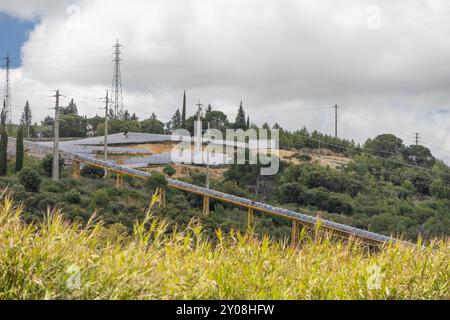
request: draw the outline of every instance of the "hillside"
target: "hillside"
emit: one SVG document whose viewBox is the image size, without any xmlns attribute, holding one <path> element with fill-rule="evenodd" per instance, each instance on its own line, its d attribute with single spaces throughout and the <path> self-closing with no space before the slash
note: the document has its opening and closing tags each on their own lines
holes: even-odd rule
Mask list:
<svg viewBox="0 0 450 320">
<path fill-rule="evenodd" d="M 341 243 L 329 240 L 326 236 L 308 237 L 304 234 L 300 250 L 294 250 L 283 242 L 270 240 L 267 236 L 261 240 L 234 232 L 227 234 L 217 231 L 214 245 L 204 236 L 201 225 L 191 221 L 187 229 L 166 233 L 167 224 L 148 215 L 134 225 L 132 234 L 128 235 L 113 227 L 107 228 L 97 221 L 91 220 L 87 227 L 67 222 L 57 211 L 47 213 L 42 223 L 35 225 L 26 224 L 21 220 L 22 210 L 7 198 L 0 201 L 0 299 L 449 299 L 449 241 L 434 242 L 428 246 L 403 247 L 398 245 L 388 246 L 377 252 L 369 252 L 354 242 Z"/>
</svg>

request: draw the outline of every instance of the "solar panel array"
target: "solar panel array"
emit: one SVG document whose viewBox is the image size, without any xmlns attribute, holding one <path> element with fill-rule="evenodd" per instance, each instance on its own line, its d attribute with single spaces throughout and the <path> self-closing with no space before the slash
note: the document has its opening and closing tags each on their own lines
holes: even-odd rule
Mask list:
<svg viewBox="0 0 450 320">
<path fill-rule="evenodd" d="M 194 185 L 173 179 L 168 179 L 169 186 L 189 191 L 195 193 L 237 204 L 246 207 L 250 207 L 262 211 L 290 218 L 299 221 L 308 225 L 316 225 L 320 222 L 322 227 L 340 232 L 349 235 L 353 235 L 366 240 L 370 240 L 378 243 L 397 242 L 401 242 L 409 245 L 411 244 L 401 240 L 360 229 L 331 221 L 311 216 L 290 210 L 236 196 Z M 67 159 L 78 160 L 88 163 L 94 164 L 117 172 L 145 178 L 151 176 L 151 173 L 140 171 L 126 166 L 100 160 L 88 156 L 62 151 L 61 155 Z M 52 154 L 53 149 L 50 147 L 29 142 L 25 142 L 25 148 L 34 155 Z M 15 139 L 11 138 L 8 146 L 8 150 L 15 148 Z"/>
</svg>

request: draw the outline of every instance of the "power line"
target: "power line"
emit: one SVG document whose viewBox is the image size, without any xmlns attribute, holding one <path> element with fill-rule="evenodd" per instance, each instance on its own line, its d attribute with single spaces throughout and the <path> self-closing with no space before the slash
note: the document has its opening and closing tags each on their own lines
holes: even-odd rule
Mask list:
<svg viewBox="0 0 450 320">
<path fill-rule="evenodd" d="M 389 159 L 362 151 L 363 150 L 359 150 L 345 146 L 331 143 L 323 142 L 325 141 L 320 140 L 320 143 L 347 151 L 358 152 L 365 155 L 376 158 L 399 165 L 415 168 L 430 171 L 444 175 L 450 177 L 450 173 L 438 170 L 431 170 L 430 168 L 417 165 L 410 164 Z M 319 143 L 319 140 L 310 137 L 303 134 L 301 134 L 301 135 L 310 140 Z M 385 151 L 378 151 L 382 153 L 395 154 L 390 152 Z M 374 150 L 372 149 L 367 149 L 370 150 Z"/>
</svg>

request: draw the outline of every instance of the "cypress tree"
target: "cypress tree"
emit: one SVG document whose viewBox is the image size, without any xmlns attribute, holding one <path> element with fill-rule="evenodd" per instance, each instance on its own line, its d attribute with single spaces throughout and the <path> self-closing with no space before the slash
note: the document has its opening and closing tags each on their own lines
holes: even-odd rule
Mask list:
<svg viewBox="0 0 450 320">
<path fill-rule="evenodd" d="M 16 162 L 15 171 L 18 172 L 23 168 L 24 155 L 24 151 L 23 132 L 21 125 L 18 129 L 17 133 L 16 144 Z"/>
<path fill-rule="evenodd" d="M 250 127 L 250 120 L 248 115 L 247 117 L 247 121 L 246 126 L 248 130 Z"/>
<path fill-rule="evenodd" d="M 32 118 L 32 114 L 30 106 L 28 101 L 26 101 L 22 115 L 21 121 L 26 125 L 27 131 L 27 138 L 30 138 L 30 131 Z"/>
<path fill-rule="evenodd" d="M 5 176 L 7 173 L 7 151 L 8 137 L 4 126 L 2 126 L 2 129 L 0 141 L 0 176 Z"/>
<path fill-rule="evenodd" d="M 181 122 L 181 127 L 184 128 L 185 128 L 186 124 L 186 93 L 184 90 L 183 101 L 182 113 Z"/>
<path fill-rule="evenodd" d="M 3 107 L 3 108 L 1 112 L 0 123 L 1 136 L 0 139 L 0 176 L 5 176 L 7 173 L 7 141 L 8 139 L 6 131 L 6 105 L 4 100 Z"/>
<path fill-rule="evenodd" d="M 245 130 L 246 128 L 246 116 L 242 105 L 242 101 L 241 101 L 240 105 L 236 119 L 235 124 L 235 129 L 241 129 Z"/>
</svg>

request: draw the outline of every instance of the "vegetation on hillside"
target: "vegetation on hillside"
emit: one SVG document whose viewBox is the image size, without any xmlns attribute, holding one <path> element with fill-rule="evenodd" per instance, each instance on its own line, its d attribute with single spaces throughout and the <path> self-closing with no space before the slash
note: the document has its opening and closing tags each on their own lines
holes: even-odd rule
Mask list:
<svg viewBox="0 0 450 320">
<path fill-rule="evenodd" d="M 359 145 L 353 141 L 341 139 L 304 128 L 291 132 L 274 123 L 273 128 L 278 129 L 280 134 L 280 148 L 291 149 L 298 155 L 295 163 L 281 162 L 279 172 L 273 176 L 260 176 L 260 165 L 235 165 L 228 167 L 223 179 L 210 179 L 210 186 L 217 190 L 281 206 L 315 216 L 319 214 L 325 218 L 382 234 L 400 236 L 413 240 L 420 236 L 427 238 L 450 235 L 450 168 L 443 162 L 435 158 L 427 147 L 416 145 L 405 146 L 402 140 L 391 134 L 382 134 Z M 114 175 L 108 174 L 105 179 L 103 171 L 87 166 L 82 168 L 82 180 L 73 180 L 65 172 L 60 183 L 43 180 L 40 194 L 25 192 L 14 174 L 0 180 L 0 185 L 9 185 L 19 201 L 23 201 L 29 218 L 36 218 L 47 206 L 63 208 L 66 215 L 86 222 L 91 209 L 96 209 L 105 219 L 106 223 L 122 223 L 130 230 L 134 219 L 141 216 L 146 206 L 147 191 L 144 182 L 126 177 L 125 190 L 114 189 Z M 201 198 L 169 189 L 166 209 L 159 209 L 154 212 L 185 226 L 192 217 L 200 218 L 211 236 L 215 228 L 221 227 L 227 230 L 240 227 L 245 230 L 245 212 L 230 205 L 211 200 L 210 217 L 201 217 Z M 182 109 L 175 112 L 170 122 L 163 124 L 153 113 L 148 119 L 140 120 L 136 115 L 125 112 L 122 117 L 109 117 L 109 133 L 129 131 L 156 133 L 168 133 L 181 127 L 192 131 L 197 115 L 186 115 L 186 101 L 185 97 Z M 81 136 L 103 134 L 104 119 L 98 116 L 86 119 L 78 114 L 76 103 L 72 100 L 68 106 L 61 108 L 62 121 L 69 125 L 61 127 L 60 136 Z M 205 130 L 209 121 L 211 127 L 224 131 L 229 128 L 237 129 L 258 128 L 249 119 L 241 102 L 237 111 L 237 115 L 233 122 L 221 110 L 215 110 L 209 104 L 201 116 Z M 267 234 L 282 238 L 290 234 L 290 225 L 288 220 L 257 213 L 255 219 L 255 232 L 261 235 Z M 310 155 L 315 153 L 316 158 L 329 151 L 352 158 L 347 165 L 335 168 L 312 163 Z M 206 175 L 192 168 L 183 180 L 202 186 L 206 184 Z M 36 164 L 34 168 L 51 176 L 51 156 L 44 159 L 42 165 Z M 34 134 L 47 130 L 51 137 L 52 118 L 48 118 L 39 126 L 34 128 Z M 83 125 L 79 135 L 64 128 L 79 127 L 78 123 Z M 163 172 L 168 176 L 173 175 L 173 169 L 169 165 Z M 31 123 L 28 104 L 23 113 L 29 115 L 24 123 Z M 262 128 L 271 129 L 267 123 Z"/>
</svg>

